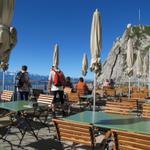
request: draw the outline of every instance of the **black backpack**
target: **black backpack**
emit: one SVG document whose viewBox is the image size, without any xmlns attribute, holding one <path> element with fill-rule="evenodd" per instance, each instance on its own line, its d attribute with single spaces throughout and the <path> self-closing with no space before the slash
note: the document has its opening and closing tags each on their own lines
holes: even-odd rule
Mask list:
<svg viewBox="0 0 150 150">
<path fill-rule="evenodd" d="M 25 81 L 25 73 L 23 73 L 20 71 L 19 73 L 18 71 L 17 78 L 18 82 L 17 83 L 17 87 L 22 87 Z"/>
</svg>

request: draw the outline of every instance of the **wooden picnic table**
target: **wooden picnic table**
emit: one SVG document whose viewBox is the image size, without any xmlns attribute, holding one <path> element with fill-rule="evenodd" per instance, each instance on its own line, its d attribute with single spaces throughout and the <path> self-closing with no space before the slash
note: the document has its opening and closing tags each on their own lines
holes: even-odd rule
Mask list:
<svg viewBox="0 0 150 150">
<path fill-rule="evenodd" d="M 21 138 L 19 144 L 20 145 L 22 141 L 27 130 L 27 128 L 30 128 L 30 130 L 33 136 L 38 140 L 38 138 L 34 131 L 32 126 L 31 125 L 29 120 L 26 115 L 23 114 L 25 113 L 19 113 L 22 112 L 27 111 L 33 109 L 34 109 L 33 104 L 33 102 L 29 101 L 22 100 L 18 101 L 4 102 L 0 103 L 0 108 L 8 110 L 14 112 L 16 112 L 16 119 L 18 120 L 17 123 L 18 121 L 17 125 L 18 123 L 17 127 L 20 128 L 20 126 L 24 126 L 24 128 L 25 128 Z"/>
<path fill-rule="evenodd" d="M 120 130 L 125 131 L 138 133 L 142 134 L 146 134 L 150 135 L 150 119 L 145 119 L 140 117 L 140 118 L 136 116 L 131 115 L 127 115 L 113 114 L 111 113 L 99 112 L 85 111 L 80 113 L 64 118 L 64 120 L 65 120 L 77 122 L 88 124 L 92 124 L 96 127 L 111 129 Z"/>
</svg>

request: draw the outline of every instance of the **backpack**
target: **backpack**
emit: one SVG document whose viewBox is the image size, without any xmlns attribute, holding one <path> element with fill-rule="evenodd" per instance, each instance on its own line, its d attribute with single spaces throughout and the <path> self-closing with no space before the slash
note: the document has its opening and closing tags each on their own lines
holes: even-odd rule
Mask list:
<svg viewBox="0 0 150 150">
<path fill-rule="evenodd" d="M 57 86 L 64 86 L 65 84 L 65 78 L 63 73 L 61 72 L 63 71 L 58 71 L 52 70 L 55 72 L 54 79 L 54 85 Z"/>
<path fill-rule="evenodd" d="M 25 78 L 25 73 L 19 72 L 17 75 L 17 81 L 18 79 L 17 86 L 18 87 L 22 87 L 26 79 Z"/>
</svg>

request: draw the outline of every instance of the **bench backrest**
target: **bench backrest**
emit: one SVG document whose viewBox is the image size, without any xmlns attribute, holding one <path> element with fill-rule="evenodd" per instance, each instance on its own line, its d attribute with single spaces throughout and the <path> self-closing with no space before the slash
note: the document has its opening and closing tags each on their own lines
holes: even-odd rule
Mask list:
<svg viewBox="0 0 150 150">
<path fill-rule="evenodd" d="M 93 130 L 93 126 L 91 125 L 83 124 L 67 121 L 66 121 L 59 119 L 54 119 L 52 120 L 56 128 L 57 132 L 58 139 L 61 141 L 62 140 L 70 141 L 76 143 L 86 145 L 93 147 L 94 147 L 95 143 L 95 139 Z"/>
<path fill-rule="evenodd" d="M 14 91 L 12 91 L 4 90 L 1 95 L 1 100 L 4 101 L 11 101 L 14 95 Z"/>
<path fill-rule="evenodd" d="M 64 90 L 65 95 L 66 94 L 71 93 L 72 89 L 69 87 L 65 87 Z"/>
<path fill-rule="evenodd" d="M 123 91 L 121 87 L 117 87 L 115 88 L 116 94 L 117 95 L 122 95 Z"/>
<path fill-rule="evenodd" d="M 148 97 L 148 93 L 144 92 L 135 92 L 131 94 L 131 98 L 140 98 L 138 99 L 143 98 L 147 98 Z"/>
<path fill-rule="evenodd" d="M 107 96 L 113 97 L 116 96 L 116 92 L 115 89 L 107 88 L 104 90 L 106 95 Z"/>
<path fill-rule="evenodd" d="M 142 117 L 146 118 L 150 118 L 150 103 L 147 103 L 143 104 L 143 106 Z"/>
<path fill-rule="evenodd" d="M 68 101 L 71 102 L 76 103 L 80 101 L 79 98 L 78 93 L 76 93 L 70 92 L 72 93 L 68 93 Z"/>
<path fill-rule="evenodd" d="M 113 136 L 114 136 L 115 144 L 115 149 L 118 150 L 150 150 L 150 135 L 138 134 L 139 133 L 128 132 L 120 131 L 112 130 Z"/>
<path fill-rule="evenodd" d="M 46 104 L 50 106 L 52 105 L 53 100 L 54 96 L 52 95 L 40 94 L 37 100 L 38 103 Z"/>
<path fill-rule="evenodd" d="M 122 114 L 126 115 L 131 114 L 131 111 L 132 109 L 136 109 L 137 106 L 136 101 L 130 102 L 122 101 L 124 102 L 115 101 L 117 102 L 107 101 L 105 108 L 104 106 L 104 111 L 110 113 Z"/>
<path fill-rule="evenodd" d="M 87 94 L 87 91 L 86 91 L 82 89 L 77 89 L 77 92 L 79 97 L 84 95 Z"/>
</svg>

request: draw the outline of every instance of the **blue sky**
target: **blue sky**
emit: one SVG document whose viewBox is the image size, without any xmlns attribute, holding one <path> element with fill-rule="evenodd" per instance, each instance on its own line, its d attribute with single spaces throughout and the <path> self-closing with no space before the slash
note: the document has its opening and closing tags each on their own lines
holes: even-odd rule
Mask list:
<svg viewBox="0 0 150 150">
<path fill-rule="evenodd" d="M 97 7 L 99 9 L 102 17 L 102 51 L 101 55 L 103 63 L 107 57 L 112 47 L 113 42 L 117 37 L 122 35 L 128 23 L 135 25 L 139 24 L 138 15 L 138 11 L 140 7 L 141 13 L 141 22 L 139 23 L 146 25 L 150 24 L 150 10 L 149 12 L 150 0 L 82 0 L 16 0 L 15 9 L 12 25 L 16 27 L 18 34 L 18 41 L 16 47 L 12 51 L 9 62 L 9 71 L 16 71 L 20 69 L 22 65 L 27 64 L 30 73 L 45 75 L 48 75 L 50 68 L 52 64 L 52 58 L 54 46 L 57 42 L 60 48 L 60 63 L 59 67 L 63 70 L 66 76 L 77 77 L 81 77 L 81 70 L 83 54 L 86 53 L 88 57 L 89 66 L 91 57 L 90 52 L 90 36 L 92 17 L 94 11 Z M 93 79 L 93 74 L 88 69 L 87 79 Z"/>
</svg>

